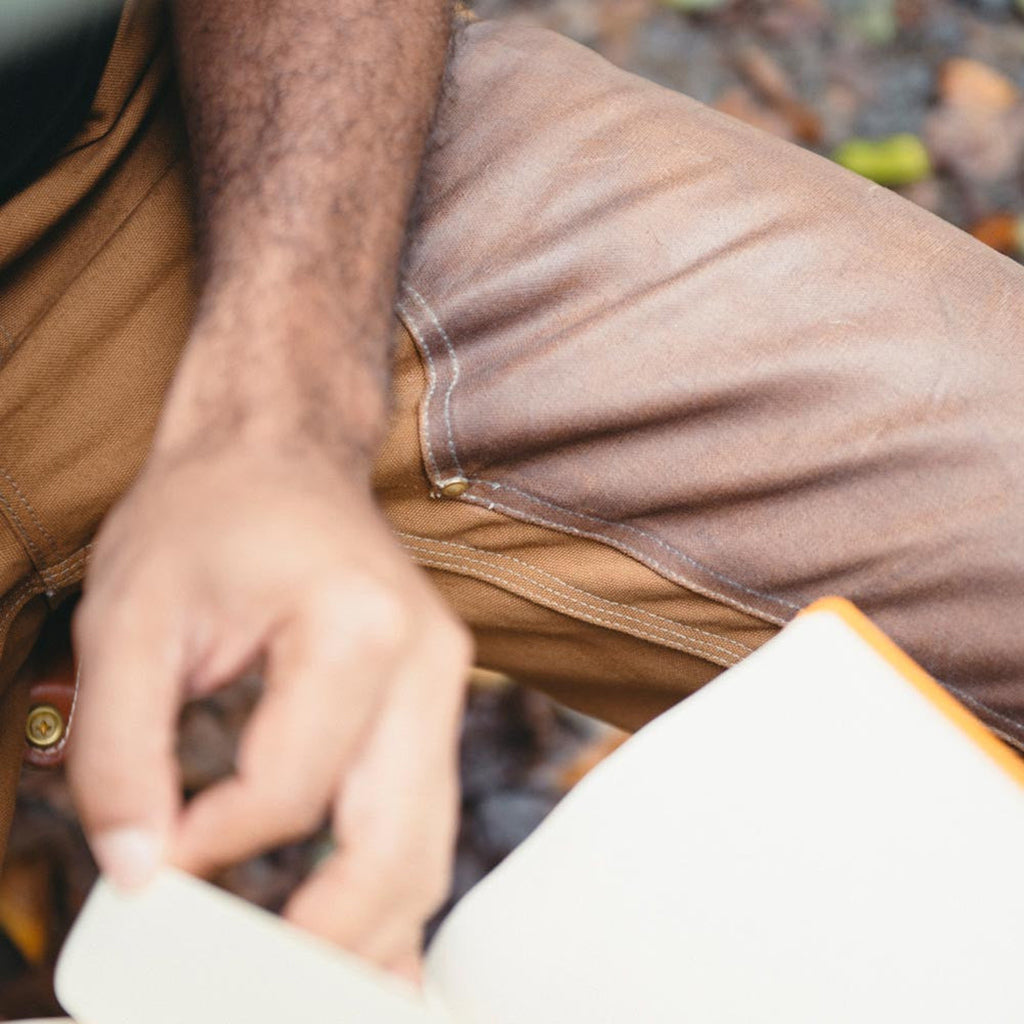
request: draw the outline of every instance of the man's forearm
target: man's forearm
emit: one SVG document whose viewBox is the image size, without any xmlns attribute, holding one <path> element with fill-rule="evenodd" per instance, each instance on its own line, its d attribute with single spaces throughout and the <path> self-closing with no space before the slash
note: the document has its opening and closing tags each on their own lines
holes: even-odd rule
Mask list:
<svg viewBox="0 0 1024 1024">
<path fill-rule="evenodd" d="M 399 545 L 368 487 L 371 457 L 383 432 L 392 299 L 407 214 L 447 52 L 447 0 L 176 0 L 181 73 L 196 166 L 201 251 L 199 309 L 145 468 L 103 524 L 93 549 L 84 599 L 75 613 L 75 641 L 81 669 L 75 743 L 69 764 L 76 805 L 103 872 L 127 888 L 146 883 L 162 862 L 205 874 L 306 835 L 329 814 L 338 848 L 292 896 L 285 910 L 291 921 L 409 978 L 417 976 L 423 926 L 446 893 L 458 812 L 457 739 L 471 644 L 465 630 Z M 174 756 L 177 717 L 183 702 L 228 684 L 252 665 L 260 665 L 267 687 L 240 741 L 235 772 L 183 805 Z"/>
<path fill-rule="evenodd" d="M 215 445 L 228 434 L 257 444 L 320 445 L 365 462 L 379 437 L 384 417 L 390 310 L 406 218 L 443 71 L 450 23 L 447 0 L 174 0 L 180 72 L 194 158 L 200 233 L 200 304 L 193 334 L 165 411 L 157 446 Z"/>
</svg>

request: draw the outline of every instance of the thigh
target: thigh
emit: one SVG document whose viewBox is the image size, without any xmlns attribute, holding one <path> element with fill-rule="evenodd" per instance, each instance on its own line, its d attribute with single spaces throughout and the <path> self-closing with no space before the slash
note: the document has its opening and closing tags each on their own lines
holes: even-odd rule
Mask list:
<svg viewBox="0 0 1024 1024">
<path fill-rule="evenodd" d="M 848 596 L 999 731 L 1019 742 L 1024 738 L 1024 635 L 1015 622 L 1024 597 L 1024 454 L 1021 407 L 1024 365 L 1017 352 L 1024 274 L 1020 267 L 882 188 L 682 97 L 611 68 L 596 55 L 558 36 L 522 27 L 480 23 L 462 33 L 424 182 L 398 310 L 423 359 L 422 398 L 403 429 L 417 433 L 423 461 L 418 493 L 399 483 L 397 441 L 379 476 L 389 512 L 409 547 L 479 630 L 483 659 L 548 683 L 560 695 L 631 725 L 692 689 L 760 643 L 804 605 L 827 593 Z"/>
</svg>

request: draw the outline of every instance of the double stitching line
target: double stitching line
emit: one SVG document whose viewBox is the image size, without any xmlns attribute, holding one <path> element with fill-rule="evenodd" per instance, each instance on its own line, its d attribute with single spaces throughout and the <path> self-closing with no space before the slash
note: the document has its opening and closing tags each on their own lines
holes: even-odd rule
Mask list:
<svg viewBox="0 0 1024 1024">
<path fill-rule="evenodd" d="M 47 559 L 46 555 L 42 550 L 33 540 L 30 532 L 26 527 L 13 505 L 4 495 L 0 492 L 0 506 L 8 512 L 11 523 L 19 537 L 28 550 L 29 555 L 39 571 L 44 571 Z"/>
<path fill-rule="evenodd" d="M 35 509 L 10 473 L 0 467 L 0 474 L 11 486 L 37 528 L 44 537 L 56 546 L 57 542 L 55 537 L 42 523 Z"/>
<path fill-rule="evenodd" d="M 643 553 L 636 548 L 601 531 L 587 530 L 551 520 L 540 515 L 522 510 L 493 499 L 483 498 L 468 493 L 462 496 L 461 500 L 492 510 L 502 511 L 528 522 L 547 527 L 575 536 L 602 543 L 614 548 L 652 568 L 671 582 L 713 600 L 725 603 L 756 618 L 780 626 L 788 622 L 787 618 L 770 614 L 735 598 L 726 599 L 721 593 L 710 587 L 704 586 L 657 560 Z"/>
<path fill-rule="evenodd" d="M 0 503 L 8 512 L 11 518 L 12 524 L 33 557 L 40 571 L 44 571 L 52 550 L 58 549 L 59 545 L 53 534 L 45 527 L 34 507 L 9 472 L 0 467 L 0 477 L 7 481 L 20 505 L 50 550 L 44 550 L 39 544 L 35 543 L 28 528 L 10 500 L 0 493 Z"/>
<path fill-rule="evenodd" d="M 428 371 L 428 388 L 421 407 L 421 431 L 428 461 L 432 469 L 435 482 L 442 476 L 436 460 L 430 436 L 429 412 L 438 382 L 438 373 L 429 345 L 420 331 L 414 318 L 403 303 L 397 303 L 396 307 L 405 325 L 418 343 L 418 348 L 426 358 Z"/>
<path fill-rule="evenodd" d="M 643 638 L 657 644 L 699 655 L 718 664 L 730 666 L 754 649 L 746 644 L 696 627 L 687 627 L 671 619 L 582 590 L 551 574 L 512 556 L 500 555 L 470 546 L 399 533 L 406 549 L 420 565 L 464 574 L 491 582 L 540 604 L 576 618 Z M 529 570 L 530 574 L 507 567 L 508 561 Z M 439 546 L 449 549 L 441 552 L 432 549 Z M 473 557 L 462 552 L 470 552 L 481 557 Z M 537 577 L 546 580 L 548 584 L 540 582 Z"/>
<path fill-rule="evenodd" d="M 964 703 L 973 707 L 982 713 L 986 717 L 1011 726 L 1020 734 L 1024 727 L 1023 723 L 993 709 L 970 694 L 956 687 L 940 681 L 942 686 Z M 1018 737 L 1010 738 L 1001 733 L 1017 749 L 1024 752 L 1024 741 Z"/>
<path fill-rule="evenodd" d="M 469 483 L 512 492 L 556 512 L 595 524 L 598 529 L 590 532 L 532 514 L 529 520 L 554 529 L 606 543 L 651 566 L 672 581 L 766 621 L 779 625 L 788 621 L 789 613 L 799 611 L 799 605 L 768 593 L 751 588 L 701 563 L 654 533 L 632 524 L 611 521 L 560 506 L 514 486 L 468 475 L 458 459 L 451 416 L 451 402 L 454 389 L 460 378 L 461 371 L 456 348 L 436 313 L 421 293 L 408 283 L 402 289 L 427 313 L 444 345 L 453 370 L 442 399 L 443 428 L 453 469 Z M 672 555 L 731 588 L 787 610 L 785 615 L 772 615 L 732 597 L 727 597 L 712 587 L 699 585 L 682 574 L 605 531 L 601 527 L 624 531 L 646 539 Z M 442 474 L 433 448 L 430 414 L 439 382 L 439 374 L 426 333 L 419 328 L 414 314 L 405 303 L 398 302 L 396 308 L 424 355 L 428 365 L 429 386 L 421 407 L 422 433 L 427 459 L 434 474 L 434 483 L 440 483 Z M 466 493 L 462 500 L 523 517 L 525 511 Z"/>
<path fill-rule="evenodd" d="M 52 589 L 68 584 L 83 569 L 92 545 L 87 544 L 72 555 L 36 578 L 27 579 L 4 596 L 0 604 L 0 651 L 5 639 L 7 629 L 28 600 L 40 594 L 45 593 L 48 586 Z"/>
<path fill-rule="evenodd" d="M 0 650 L 6 637 L 6 633 L 10 625 L 27 601 L 36 596 L 45 592 L 46 582 L 33 578 L 24 581 L 7 594 L 0 605 Z M 81 569 L 84 564 L 87 548 L 83 548 L 70 558 L 61 563 L 52 570 L 59 578 L 60 583 L 64 583 L 73 578 L 74 574 Z"/>
<path fill-rule="evenodd" d="M 0 488 L 0 508 L 6 511 L 10 525 L 21 541 L 33 563 L 41 574 L 45 574 L 47 566 L 53 552 L 59 549 L 59 545 L 55 537 L 44 525 L 34 507 L 11 474 L 0 467 L 0 476 L 8 485 L 23 514 L 27 516 L 32 526 L 25 521 L 12 500 Z M 39 539 L 38 544 L 33 535 L 34 531 Z"/>
<path fill-rule="evenodd" d="M 479 480 L 483 485 L 495 490 L 502 490 L 517 494 L 539 505 L 578 519 L 636 534 L 648 539 L 663 549 L 717 579 L 755 597 L 760 597 L 781 605 L 795 611 L 799 611 L 801 606 L 788 601 L 745 586 L 709 568 L 651 532 L 627 523 L 615 522 L 560 506 L 539 497 L 512 485 L 486 480 Z M 668 573 L 670 568 L 646 556 L 661 571 Z M 607 541 L 612 544 L 613 540 L 608 534 Z M 561 528 L 572 530 L 567 525 Z M 752 609 L 745 609 L 755 614 Z M 550 522 L 546 525 L 557 525 Z"/>
<path fill-rule="evenodd" d="M 40 574 L 44 581 L 51 590 L 59 589 L 74 581 L 74 577 L 83 570 L 92 548 L 92 543 L 88 543 L 68 559 L 65 560 L 57 566 L 48 569 Z"/>
<path fill-rule="evenodd" d="M 406 285 L 405 290 L 421 305 L 433 322 L 446 347 L 452 366 L 452 374 L 442 399 L 442 414 L 447 434 L 448 448 L 455 470 L 464 477 L 465 473 L 458 458 L 454 441 L 454 434 L 451 417 L 451 402 L 453 391 L 461 376 L 461 369 L 454 344 L 434 311 L 423 296 L 412 286 Z"/>
<path fill-rule="evenodd" d="M 677 621 L 637 607 L 600 596 L 574 586 L 566 581 L 515 556 L 496 553 L 467 544 L 428 538 L 406 533 L 397 533 L 401 539 L 426 547 L 440 546 L 451 550 L 450 557 L 465 558 L 469 561 L 483 564 L 500 565 L 511 563 L 521 567 L 536 576 L 546 579 L 571 595 L 580 595 L 584 598 L 598 601 L 605 605 L 627 610 L 637 622 L 643 621 L 635 613 L 662 625 L 667 631 L 678 633 L 686 631 L 703 635 L 713 640 L 731 644 L 746 654 L 752 653 L 755 648 L 694 626 L 685 626 Z M 530 579 L 525 573 L 509 571 L 524 579 Z M 473 555 L 484 557 L 471 558 L 460 553 L 469 552 Z"/>
</svg>

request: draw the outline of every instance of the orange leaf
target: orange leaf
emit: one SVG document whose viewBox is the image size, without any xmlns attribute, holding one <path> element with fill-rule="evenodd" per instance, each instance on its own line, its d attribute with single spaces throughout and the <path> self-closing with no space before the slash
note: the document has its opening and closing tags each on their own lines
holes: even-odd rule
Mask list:
<svg viewBox="0 0 1024 1024">
<path fill-rule="evenodd" d="M 976 238 L 995 249 L 1006 254 L 1015 254 L 1020 250 L 1021 244 L 1022 225 L 1020 219 L 1011 214 L 999 213 L 988 217 L 974 225 L 971 229 L 971 234 Z"/>
<path fill-rule="evenodd" d="M 51 916 L 50 866 L 42 859 L 11 861 L 0 876 L 0 926 L 30 964 L 38 966 L 44 962 L 49 948 L 49 924 Z"/>
<path fill-rule="evenodd" d="M 1020 101 L 1021 95 L 1016 85 L 1003 74 L 980 62 L 964 58 L 954 58 L 946 62 L 941 71 L 939 85 L 940 94 L 943 102 L 952 106 L 978 108 L 994 111 L 1005 111 L 1011 109 Z"/>
</svg>

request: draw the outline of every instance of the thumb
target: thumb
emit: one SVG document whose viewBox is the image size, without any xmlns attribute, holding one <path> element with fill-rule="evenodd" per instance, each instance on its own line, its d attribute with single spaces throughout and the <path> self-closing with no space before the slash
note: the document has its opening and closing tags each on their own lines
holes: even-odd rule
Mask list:
<svg viewBox="0 0 1024 1024">
<path fill-rule="evenodd" d="M 175 748 L 177 713 L 180 700 L 180 646 L 168 629 L 170 618 L 152 603 L 133 600 L 131 605 L 144 611 L 127 610 L 121 600 L 116 607 L 85 600 L 75 615 L 75 637 L 79 660 L 79 690 L 73 732 L 68 751 L 68 775 L 75 803 L 99 869 L 121 888 L 138 888 L 150 880 L 162 862 L 166 840 L 181 802 Z"/>
</svg>

